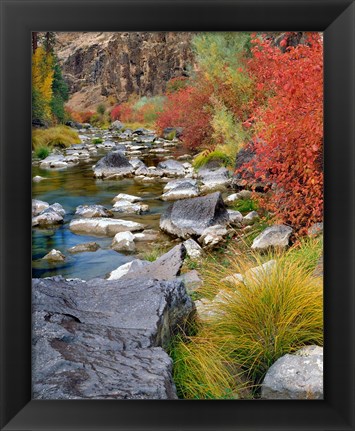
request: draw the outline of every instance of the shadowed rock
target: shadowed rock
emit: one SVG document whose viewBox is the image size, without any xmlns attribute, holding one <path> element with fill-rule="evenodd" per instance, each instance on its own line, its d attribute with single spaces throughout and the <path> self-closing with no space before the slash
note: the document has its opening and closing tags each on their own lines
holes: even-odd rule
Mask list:
<svg viewBox="0 0 355 431">
<path fill-rule="evenodd" d="M 98 178 L 119 178 L 132 175 L 134 171 L 134 167 L 130 164 L 128 160 L 121 151 L 112 151 L 105 156 L 99 160 L 94 168 L 94 176 Z"/>
<path fill-rule="evenodd" d="M 85 282 L 77 279 L 69 281 L 59 277 L 33 280 L 33 331 L 32 335 L 33 375 L 33 391 L 35 399 L 172 399 L 177 398 L 174 384 L 171 375 L 172 361 L 161 348 L 168 345 L 172 331 L 193 311 L 193 305 L 182 282 L 167 282 L 144 279 L 139 280 L 111 281 L 96 279 Z"/>
<path fill-rule="evenodd" d="M 189 199 L 179 200 L 170 205 L 166 211 L 161 217 L 160 222 L 160 228 L 169 233 L 186 239 L 193 235 L 200 236 L 207 227 L 218 224 L 225 225 L 230 220 L 220 192 L 216 192 L 205 196 Z"/>
</svg>

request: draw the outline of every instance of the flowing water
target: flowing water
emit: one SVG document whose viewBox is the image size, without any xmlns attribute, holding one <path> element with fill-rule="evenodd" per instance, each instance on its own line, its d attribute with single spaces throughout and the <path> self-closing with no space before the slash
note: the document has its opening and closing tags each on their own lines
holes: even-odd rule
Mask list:
<svg viewBox="0 0 355 431">
<path fill-rule="evenodd" d="M 80 278 L 85 280 L 97 277 L 104 277 L 119 266 L 136 258 L 134 254 L 117 252 L 109 248 L 113 238 L 84 235 L 78 235 L 71 232 L 68 227 L 74 215 L 77 206 L 87 204 L 97 204 L 102 205 L 109 209 L 112 205 L 112 199 L 120 192 L 142 197 L 144 203 L 149 205 L 150 210 L 147 214 L 139 215 L 123 215 L 115 212 L 114 218 L 125 219 L 144 223 L 147 229 L 158 229 L 160 216 L 169 203 L 157 199 L 161 195 L 165 184 L 159 181 L 143 183 L 131 179 L 113 180 L 100 180 L 94 178 L 92 166 L 108 152 L 103 151 L 88 161 L 75 166 L 56 170 L 41 169 L 34 164 L 32 171 L 33 177 L 39 175 L 47 179 L 32 185 L 32 198 L 42 200 L 51 204 L 57 202 L 61 204 L 66 212 L 64 224 L 46 229 L 32 228 L 32 274 L 35 278 L 62 275 L 66 278 Z M 94 241 L 101 247 L 95 252 L 69 253 L 68 249 L 74 245 Z M 52 263 L 42 259 L 51 249 L 60 250 L 66 257 L 65 261 Z M 149 166 L 154 166 L 164 158 L 155 156 L 140 157 Z M 172 150 L 172 155 L 176 157 L 186 153 L 186 149 L 180 147 Z M 141 243 L 139 251 L 147 247 L 146 243 Z"/>
</svg>

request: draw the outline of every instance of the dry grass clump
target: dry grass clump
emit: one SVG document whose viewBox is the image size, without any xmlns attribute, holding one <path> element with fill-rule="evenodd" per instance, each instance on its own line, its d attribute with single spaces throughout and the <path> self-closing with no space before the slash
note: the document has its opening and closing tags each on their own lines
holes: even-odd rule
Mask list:
<svg viewBox="0 0 355 431">
<path fill-rule="evenodd" d="M 61 125 L 60 125 L 46 129 L 32 129 L 32 147 L 35 151 L 39 148 L 43 148 L 47 147 L 51 148 L 56 147 L 63 148 L 68 146 L 72 144 L 77 144 L 81 142 L 78 133 L 73 129 L 67 126 Z"/>
<path fill-rule="evenodd" d="M 207 260 L 202 270 L 204 284 L 197 292 L 205 299 L 204 306 L 199 309 L 198 320 L 201 324 L 197 335 L 188 338 L 187 342 L 178 344 L 178 359 L 175 363 L 175 378 L 184 396 L 190 397 L 194 392 L 199 399 L 213 393 L 212 397 L 223 398 L 225 393 L 236 395 L 241 386 L 237 384 L 238 380 L 232 375 L 233 386 L 227 373 L 232 369 L 243 370 L 246 378 L 254 385 L 260 384 L 267 370 L 279 357 L 297 350 L 303 346 L 312 344 L 323 345 L 323 278 L 314 276 L 313 272 L 322 250 L 322 238 L 305 240 L 285 252 L 272 253 L 262 256 L 249 250 L 229 246 L 222 260 L 214 260 L 213 256 Z M 234 273 L 240 275 L 231 277 Z"/>
</svg>

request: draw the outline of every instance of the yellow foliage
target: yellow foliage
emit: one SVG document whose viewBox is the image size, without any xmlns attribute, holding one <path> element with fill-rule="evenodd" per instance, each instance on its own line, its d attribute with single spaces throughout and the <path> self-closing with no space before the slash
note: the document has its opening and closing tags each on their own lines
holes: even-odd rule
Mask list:
<svg viewBox="0 0 355 431">
<path fill-rule="evenodd" d="M 52 97 L 52 89 L 53 77 L 54 73 L 53 66 L 54 59 L 52 54 L 46 52 L 40 45 L 36 50 L 32 57 L 32 89 L 37 95 L 43 108 L 43 114 L 45 119 L 50 120 L 51 118 L 51 109 L 50 105 Z"/>
</svg>

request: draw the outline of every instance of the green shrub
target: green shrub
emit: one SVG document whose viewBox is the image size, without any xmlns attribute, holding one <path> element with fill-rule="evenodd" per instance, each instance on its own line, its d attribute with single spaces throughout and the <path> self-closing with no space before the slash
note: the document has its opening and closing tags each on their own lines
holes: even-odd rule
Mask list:
<svg viewBox="0 0 355 431">
<path fill-rule="evenodd" d="M 221 161 L 223 165 L 227 165 L 231 163 L 231 161 L 227 155 L 222 151 L 217 149 L 213 149 L 215 150 L 205 150 L 196 155 L 193 160 L 192 164 L 195 169 L 199 169 L 200 168 L 209 162 L 214 160 Z"/>
<path fill-rule="evenodd" d="M 251 211 L 257 211 L 258 209 L 258 205 L 254 200 L 250 199 L 241 199 L 232 204 L 232 209 L 241 212 L 243 215 Z"/>
<path fill-rule="evenodd" d="M 94 138 L 92 141 L 92 143 L 95 145 L 100 144 L 104 141 L 103 140 L 102 138 Z"/>
<path fill-rule="evenodd" d="M 40 159 L 42 160 L 49 156 L 50 152 L 51 151 L 47 148 L 49 147 L 37 147 L 35 151 L 35 156 Z"/>
<path fill-rule="evenodd" d="M 77 144 L 81 142 L 77 132 L 73 129 L 66 126 L 61 125 L 53 127 L 46 129 L 33 129 L 32 134 L 32 147 L 35 151 L 38 148 L 48 147 L 52 148 L 57 147 L 63 148 L 73 144 Z"/>
<path fill-rule="evenodd" d="M 97 113 L 102 116 L 105 114 L 106 108 L 104 104 L 99 104 L 97 107 Z"/>
</svg>

